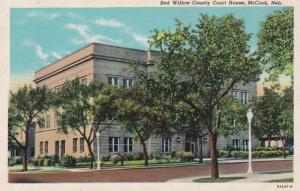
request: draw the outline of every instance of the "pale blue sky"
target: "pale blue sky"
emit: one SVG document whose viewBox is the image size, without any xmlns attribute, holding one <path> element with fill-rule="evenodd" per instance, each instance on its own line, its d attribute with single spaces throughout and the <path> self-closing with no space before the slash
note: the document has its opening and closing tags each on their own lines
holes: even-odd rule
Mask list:
<svg viewBox="0 0 300 191">
<path fill-rule="evenodd" d="M 256 42 L 256 35 L 259 30 L 259 23 L 265 19 L 266 15 L 270 14 L 277 9 L 282 9 L 282 7 L 196 7 L 193 8 L 89 8 L 82 8 L 26 9 L 17 9 L 15 8 L 11 10 L 11 66 L 10 70 L 11 78 L 22 80 L 23 77 L 32 80 L 34 71 L 73 51 L 82 47 L 91 42 L 99 42 L 121 46 L 145 49 L 147 48 L 146 43 L 147 37 L 151 36 L 151 31 L 156 28 L 161 29 L 174 28 L 174 19 L 178 18 L 186 24 L 194 25 L 196 23 L 200 13 L 206 13 L 210 15 L 214 15 L 221 16 L 232 12 L 236 17 L 245 19 L 246 27 L 246 31 L 253 34 L 251 41 L 249 43 L 254 50 Z"/>
</svg>

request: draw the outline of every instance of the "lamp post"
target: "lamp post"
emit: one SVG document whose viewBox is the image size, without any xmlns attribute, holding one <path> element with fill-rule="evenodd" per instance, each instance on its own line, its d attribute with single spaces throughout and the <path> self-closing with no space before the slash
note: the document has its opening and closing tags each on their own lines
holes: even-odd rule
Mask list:
<svg viewBox="0 0 300 191">
<path fill-rule="evenodd" d="M 100 151 L 99 148 L 100 150 L 99 143 L 99 139 L 100 135 L 99 131 L 96 132 L 97 144 L 97 169 L 100 170 Z"/>
<path fill-rule="evenodd" d="M 253 116 L 252 110 L 250 108 L 248 112 L 247 111 L 247 116 L 249 127 L 249 140 L 248 144 L 249 156 L 248 169 L 247 173 L 250 174 L 252 174 L 253 173 L 252 168 L 252 148 L 251 133 L 251 124 Z"/>
</svg>

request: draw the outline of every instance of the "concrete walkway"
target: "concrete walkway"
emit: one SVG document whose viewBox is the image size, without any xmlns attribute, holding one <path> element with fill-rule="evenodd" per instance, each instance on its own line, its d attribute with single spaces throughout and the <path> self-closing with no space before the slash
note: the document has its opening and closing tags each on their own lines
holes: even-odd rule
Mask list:
<svg viewBox="0 0 300 191">
<path fill-rule="evenodd" d="M 252 174 L 242 173 L 226 175 L 219 175 L 222 177 L 246 177 L 245 179 L 241 179 L 230 181 L 230 183 L 234 183 L 251 182 L 266 182 L 271 180 L 284 179 L 292 178 L 293 176 L 293 172 L 283 172 L 285 171 L 280 172 L 276 172 L 272 171 L 274 172 L 261 172 Z M 201 178 L 208 178 L 208 176 L 198 177 L 200 176 L 194 176 L 192 177 L 180 178 L 169 180 L 168 179 L 167 183 L 189 183 L 193 182 L 193 180 Z"/>
</svg>

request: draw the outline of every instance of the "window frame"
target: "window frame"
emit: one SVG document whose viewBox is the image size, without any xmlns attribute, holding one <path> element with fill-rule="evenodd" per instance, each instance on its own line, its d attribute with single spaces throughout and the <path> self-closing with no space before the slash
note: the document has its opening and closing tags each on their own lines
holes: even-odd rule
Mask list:
<svg viewBox="0 0 300 191">
<path fill-rule="evenodd" d="M 162 153 L 170 153 L 171 151 L 171 138 L 167 137 L 166 138 L 162 138 Z"/>
<path fill-rule="evenodd" d="M 78 150 L 78 138 L 73 138 L 73 153 L 76 153 Z"/>
<path fill-rule="evenodd" d="M 129 153 L 133 152 L 133 141 L 132 137 L 124 137 L 124 148 L 123 148 L 125 153 Z"/>
<path fill-rule="evenodd" d="M 109 148 L 109 152 L 114 153 L 119 152 L 120 141 L 120 137 L 109 137 L 109 145 L 108 143 Z"/>
</svg>

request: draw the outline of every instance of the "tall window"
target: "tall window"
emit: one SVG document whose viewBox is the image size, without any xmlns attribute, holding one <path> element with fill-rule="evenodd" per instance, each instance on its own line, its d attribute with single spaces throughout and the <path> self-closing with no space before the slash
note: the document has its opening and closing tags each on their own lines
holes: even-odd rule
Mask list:
<svg viewBox="0 0 300 191">
<path fill-rule="evenodd" d="M 118 152 L 119 150 L 119 137 L 109 137 L 109 152 Z"/>
<path fill-rule="evenodd" d="M 248 92 L 244 91 L 242 92 L 241 93 L 241 103 L 247 104 L 248 102 Z"/>
<path fill-rule="evenodd" d="M 55 141 L 55 154 L 58 155 L 59 155 L 59 141 Z"/>
<path fill-rule="evenodd" d="M 233 148 L 238 150 L 240 147 L 239 143 L 239 139 L 233 139 Z"/>
<path fill-rule="evenodd" d="M 108 84 L 113 86 L 117 86 L 118 84 L 118 77 L 108 77 Z"/>
<path fill-rule="evenodd" d="M 45 120 L 46 128 L 50 128 L 50 115 L 46 115 Z"/>
<path fill-rule="evenodd" d="M 40 142 L 40 154 L 43 154 L 43 142 Z"/>
<path fill-rule="evenodd" d="M 239 91 L 237 90 L 233 90 L 232 93 L 233 98 L 237 99 L 238 101 L 239 99 Z"/>
<path fill-rule="evenodd" d="M 81 153 L 84 152 L 84 138 L 80 138 L 80 151 Z"/>
<path fill-rule="evenodd" d="M 162 141 L 162 152 L 165 153 L 169 153 L 170 152 L 171 144 L 171 139 L 169 138 L 163 138 Z"/>
<path fill-rule="evenodd" d="M 123 79 L 123 87 L 132 87 L 133 85 L 133 79 Z"/>
<path fill-rule="evenodd" d="M 124 140 L 124 152 L 132 152 L 132 138 L 130 137 L 125 137 Z"/>
<path fill-rule="evenodd" d="M 65 140 L 62 140 L 61 143 L 61 156 L 64 156 L 65 152 Z"/>
<path fill-rule="evenodd" d="M 49 154 L 48 153 L 48 141 L 45 141 L 45 155 Z"/>
<path fill-rule="evenodd" d="M 248 140 L 243 140 L 243 150 L 246 150 L 244 151 L 248 150 Z"/>
<path fill-rule="evenodd" d="M 77 138 L 73 138 L 73 151 L 74 153 L 77 152 L 77 141 L 78 139 Z"/>
<path fill-rule="evenodd" d="M 87 84 L 87 78 L 85 77 L 81 79 L 81 83 L 83 84 Z"/>
</svg>

